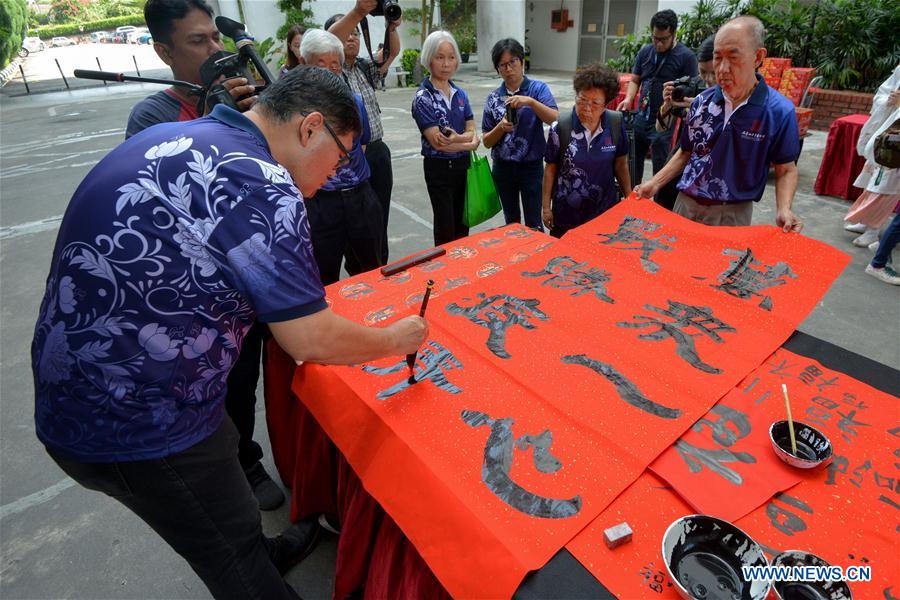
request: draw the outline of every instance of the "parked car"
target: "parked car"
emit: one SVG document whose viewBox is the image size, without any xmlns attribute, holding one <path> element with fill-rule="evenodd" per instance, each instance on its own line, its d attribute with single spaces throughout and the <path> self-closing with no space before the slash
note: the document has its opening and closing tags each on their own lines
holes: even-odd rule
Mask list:
<svg viewBox="0 0 900 600">
<path fill-rule="evenodd" d="M 126 25 L 128 26 L 123 26 L 117 27 L 115 33 L 117 34 L 122 33 L 126 34 L 126 40 L 127 38 L 127 34 L 131 33 L 137 29 L 136 27 L 131 25 Z"/>
<path fill-rule="evenodd" d="M 22 46 L 26 51 L 31 52 L 37 52 L 42 51 L 46 49 L 46 44 L 37 37 L 26 37 L 23 41 Z"/>
<path fill-rule="evenodd" d="M 117 32 L 111 35 L 111 43 L 123 44 L 127 42 L 127 32 Z"/>
<path fill-rule="evenodd" d="M 137 39 L 137 44 L 145 44 L 152 45 L 153 43 L 152 35 L 148 32 L 140 35 Z"/>
<path fill-rule="evenodd" d="M 92 32 L 90 35 L 91 42 L 96 43 L 105 43 L 109 41 L 110 36 L 109 32 L 103 31 L 96 32 Z"/>
<path fill-rule="evenodd" d="M 62 36 L 58 36 L 51 39 L 51 47 L 63 47 L 72 45 L 76 45 L 74 41 L 67 37 Z"/>
<path fill-rule="evenodd" d="M 140 27 L 142 28 L 137 28 L 127 34 L 127 39 L 128 43 L 136 44 L 139 43 L 139 37 L 145 34 L 149 34 L 149 29 L 145 27 Z"/>
</svg>

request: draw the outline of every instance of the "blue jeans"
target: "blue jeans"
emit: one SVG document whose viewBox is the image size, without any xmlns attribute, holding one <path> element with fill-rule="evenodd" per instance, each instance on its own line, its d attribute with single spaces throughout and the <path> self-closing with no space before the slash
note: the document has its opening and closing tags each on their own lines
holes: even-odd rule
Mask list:
<svg viewBox="0 0 900 600">
<path fill-rule="evenodd" d="M 884 268 L 890 259 L 891 253 L 900 239 L 900 213 L 896 213 L 884 234 L 879 244 L 878 249 L 871 263 L 874 268 Z"/>
<path fill-rule="evenodd" d="M 520 193 L 526 226 L 543 232 L 542 221 L 542 199 L 543 165 L 541 160 L 525 162 L 517 162 L 501 160 L 495 160 L 493 164 L 492 175 L 502 206 L 506 223 L 521 223 L 521 214 L 519 204 Z"/>
<path fill-rule="evenodd" d="M 632 186 L 642 183 L 644 167 L 644 163 L 648 148 L 650 148 L 654 175 L 667 163 L 673 133 L 671 128 L 663 132 L 656 131 L 654 119 L 645 119 L 640 113 L 634 118 L 634 171 L 631 175 Z"/>
</svg>

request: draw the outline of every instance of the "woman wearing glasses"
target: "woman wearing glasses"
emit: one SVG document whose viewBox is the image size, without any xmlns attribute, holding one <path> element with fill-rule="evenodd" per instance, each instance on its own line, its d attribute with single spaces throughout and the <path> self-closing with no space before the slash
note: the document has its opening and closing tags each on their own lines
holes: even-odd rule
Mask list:
<svg viewBox="0 0 900 600">
<path fill-rule="evenodd" d="M 381 249 L 383 230 L 383 219 L 379 201 L 370 184 L 371 171 L 365 156 L 365 149 L 370 137 L 370 125 L 362 99 L 354 93 L 363 126 L 362 135 L 355 138 L 349 151 L 325 121 L 325 128 L 340 150 L 342 155 L 332 175 L 312 198 L 305 199 L 315 259 L 319 268 L 322 284 L 328 285 L 339 280 L 342 260 L 346 257 L 345 268 L 351 276 L 382 266 Z M 343 44 L 334 34 L 318 29 L 306 31 L 301 44 L 301 54 L 306 65 L 322 67 L 341 77 L 344 58 Z"/>
<path fill-rule="evenodd" d="M 493 177 L 503 208 L 506 223 L 519 223 L 523 211 L 526 226 L 541 230 L 541 185 L 543 174 L 542 158 L 546 147 L 543 130 L 543 123 L 551 124 L 558 118 L 557 104 L 546 83 L 524 77 L 524 48 L 516 39 L 508 38 L 496 42 L 491 51 L 494 67 L 503 80 L 502 84 L 486 98 L 483 114 L 482 127 L 485 148 L 490 148 L 493 161 Z"/>
<path fill-rule="evenodd" d="M 614 101 L 619 91 L 618 73 L 609 68 L 595 63 L 579 70 L 574 79 L 576 102 L 571 116 L 554 123 L 550 128 L 545 155 L 546 165 L 543 181 L 543 219 L 553 237 L 561 237 L 565 232 L 598 216 L 618 202 L 619 192 L 616 187 L 616 180 L 624 196 L 632 191 L 627 159 L 629 148 L 623 120 L 620 114 L 614 119 L 606 109 L 607 101 Z"/>
<path fill-rule="evenodd" d="M 421 132 L 422 153 L 424 157 L 424 176 L 434 215 L 434 244 L 440 245 L 468 235 L 468 228 L 463 223 L 467 171 L 469 164 L 469 153 L 477 148 L 480 142 L 476 134 L 472 110 L 466 92 L 451 81 L 460 61 L 458 46 L 452 35 L 445 31 L 435 31 L 425 39 L 420 57 L 420 63 L 432 73 L 424 79 L 412 102 L 412 114 Z"/>
</svg>

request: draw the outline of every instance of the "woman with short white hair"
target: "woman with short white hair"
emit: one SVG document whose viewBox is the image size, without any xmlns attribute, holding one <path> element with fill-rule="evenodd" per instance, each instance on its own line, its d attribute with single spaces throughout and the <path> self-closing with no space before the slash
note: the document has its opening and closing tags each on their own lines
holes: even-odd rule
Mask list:
<svg viewBox="0 0 900 600">
<path fill-rule="evenodd" d="M 449 32 L 440 30 L 432 33 L 425 40 L 420 57 L 421 64 L 430 71 L 430 76 L 424 79 L 412 102 L 412 114 L 420 130 L 425 180 L 434 214 L 434 244 L 440 245 L 468 235 L 468 227 L 463 224 L 467 170 L 469 166 L 469 153 L 478 147 L 480 140 L 476 134 L 473 113 L 466 92 L 451 81 L 461 61 L 456 41 Z"/>
</svg>

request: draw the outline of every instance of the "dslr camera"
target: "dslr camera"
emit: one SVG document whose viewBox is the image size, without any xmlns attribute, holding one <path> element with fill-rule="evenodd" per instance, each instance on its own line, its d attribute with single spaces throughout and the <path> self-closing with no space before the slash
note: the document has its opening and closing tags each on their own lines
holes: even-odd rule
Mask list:
<svg viewBox="0 0 900 600">
<path fill-rule="evenodd" d="M 706 88 L 705 80 L 698 76 L 685 76 L 674 80 L 674 88 L 671 95 L 672 101 L 682 101 L 687 97 L 695 97 L 698 93 Z"/>
<path fill-rule="evenodd" d="M 369 13 L 374 16 L 384 16 L 387 21 L 391 22 L 398 21 L 402 15 L 402 10 L 398 0 L 378 0 L 376 8 Z"/>
</svg>

